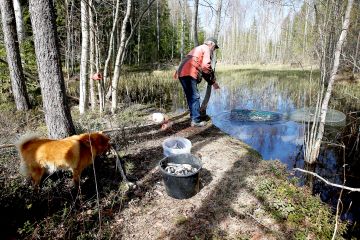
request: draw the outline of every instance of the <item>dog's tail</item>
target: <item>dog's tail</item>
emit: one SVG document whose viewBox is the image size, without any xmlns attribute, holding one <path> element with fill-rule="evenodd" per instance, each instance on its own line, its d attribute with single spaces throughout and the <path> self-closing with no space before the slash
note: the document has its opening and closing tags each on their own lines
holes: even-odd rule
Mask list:
<svg viewBox="0 0 360 240">
<path fill-rule="evenodd" d="M 27 176 L 29 171 L 28 172 L 28 167 L 26 163 L 23 158 L 22 151 L 24 145 L 29 142 L 40 138 L 39 136 L 33 133 L 29 134 L 27 134 L 21 137 L 15 144 L 18 150 L 21 161 L 20 162 L 20 173 L 25 176 Z"/>
</svg>

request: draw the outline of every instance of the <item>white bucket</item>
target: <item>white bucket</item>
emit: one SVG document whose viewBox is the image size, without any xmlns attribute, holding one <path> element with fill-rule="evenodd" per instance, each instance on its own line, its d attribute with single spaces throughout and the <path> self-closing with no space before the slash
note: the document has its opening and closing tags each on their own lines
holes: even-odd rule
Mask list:
<svg viewBox="0 0 360 240">
<path fill-rule="evenodd" d="M 182 137 L 172 137 L 167 139 L 162 143 L 163 149 L 163 153 L 165 157 L 172 155 L 180 154 L 185 153 L 190 153 L 192 145 L 190 141 L 190 140 L 187 139 Z"/>
</svg>

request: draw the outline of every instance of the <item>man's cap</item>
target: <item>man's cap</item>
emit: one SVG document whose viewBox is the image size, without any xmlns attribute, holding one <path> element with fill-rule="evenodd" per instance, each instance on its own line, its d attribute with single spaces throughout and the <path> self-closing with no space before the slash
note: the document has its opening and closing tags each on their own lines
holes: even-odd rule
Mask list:
<svg viewBox="0 0 360 240">
<path fill-rule="evenodd" d="M 217 41 L 217 39 L 213 37 L 208 37 L 205 41 L 205 43 L 209 41 L 213 42 L 214 44 L 215 42 L 215 48 L 218 49 L 219 47 Z"/>
</svg>

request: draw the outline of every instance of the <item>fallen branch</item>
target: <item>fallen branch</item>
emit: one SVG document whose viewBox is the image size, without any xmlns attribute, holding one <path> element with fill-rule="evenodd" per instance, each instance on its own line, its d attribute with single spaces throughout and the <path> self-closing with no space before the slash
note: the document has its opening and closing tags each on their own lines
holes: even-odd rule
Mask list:
<svg viewBox="0 0 360 240">
<path fill-rule="evenodd" d="M 298 168 L 294 168 L 294 170 L 295 170 L 312 175 L 318 178 L 324 182 L 329 185 L 343 189 L 344 189 L 354 192 L 360 192 L 360 188 L 353 188 L 337 184 L 332 183 L 315 173 L 313 172 Z"/>
<path fill-rule="evenodd" d="M 111 149 L 115 155 L 116 157 L 116 167 L 119 171 L 123 180 L 130 190 L 131 189 L 135 189 L 136 187 L 136 183 L 130 182 L 127 178 L 121 162 L 120 157 L 117 151 L 116 151 L 114 147 L 111 147 Z"/>
<path fill-rule="evenodd" d="M 15 147 L 15 144 L 6 144 L 4 145 L 0 145 L 0 149 L 5 148 L 10 148 Z"/>
</svg>

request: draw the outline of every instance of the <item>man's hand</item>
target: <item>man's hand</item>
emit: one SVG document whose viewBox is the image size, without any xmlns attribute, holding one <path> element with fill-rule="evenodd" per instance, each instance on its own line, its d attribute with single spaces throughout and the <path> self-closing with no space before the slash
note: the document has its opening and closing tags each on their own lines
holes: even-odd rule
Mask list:
<svg viewBox="0 0 360 240">
<path fill-rule="evenodd" d="M 216 82 L 212 85 L 215 90 L 220 89 L 219 84 L 218 86 L 218 82 L 217 84 Z"/>
</svg>

